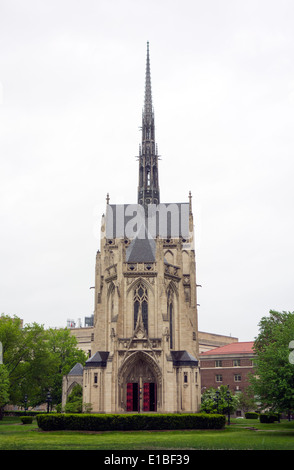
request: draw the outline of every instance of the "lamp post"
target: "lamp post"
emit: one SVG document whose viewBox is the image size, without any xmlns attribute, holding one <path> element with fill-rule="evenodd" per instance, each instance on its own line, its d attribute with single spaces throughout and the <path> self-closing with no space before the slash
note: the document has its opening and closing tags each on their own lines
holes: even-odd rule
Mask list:
<svg viewBox="0 0 294 470">
<path fill-rule="evenodd" d="M 216 401 L 217 405 L 217 413 L 219 413 L 219 397 L 220 393 L 218 389 L 216 392 L 216 398 L 213 399 Z"/>
<path fill-rule="evenodd" d="M 226 397 L 228 404 L 228 425 L 230 425 L 230 407 L 231 397 L 230 392 L 231 391 L 227 390 Z"/>
<path fill-rule="evenodd" d="M 25 415 L 27 410 L 27 405 L 28 397 L 26 393 L 24 397 L 24 401 L 25 407 L 24 405 L 25 411 Z"/>
<path fill-rule="evenodd" d="M 47 396 L 47 413 L 49 413 L 49 411 L 50 405 L 52 401 L 52 397 L 51 396 L 50 391 L 48 391 Z"/>
</svg>

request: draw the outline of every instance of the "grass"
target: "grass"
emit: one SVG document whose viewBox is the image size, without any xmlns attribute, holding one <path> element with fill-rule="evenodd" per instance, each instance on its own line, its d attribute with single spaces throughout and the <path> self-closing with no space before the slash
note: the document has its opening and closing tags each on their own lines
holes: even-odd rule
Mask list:
<svg viewBox="0 0 294 470">
<path fill-rule="evenodd" d="M 43 432 L 38 429 L 35 419 L 32 424 L 23 425 L 19 418 L 4 418 L 0 423 L 0 450 L 133 450 L 246 450 L 294 450 L 294 421 L 281 420 L 282 423 L 262 424 L 257 420 L 232 420 L 232 424 L 222 430 L 168 431 L 115 432 L 88 433 L 73 431 L 61 431 Z"/>
</svg>

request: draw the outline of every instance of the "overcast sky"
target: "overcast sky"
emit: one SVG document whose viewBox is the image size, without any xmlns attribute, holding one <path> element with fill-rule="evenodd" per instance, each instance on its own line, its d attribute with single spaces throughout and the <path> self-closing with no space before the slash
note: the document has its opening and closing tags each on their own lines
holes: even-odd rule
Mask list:
<svg viewBox="0 0 294 470">
<path fill-rule="evenodd" d="M 150 42 L 151 77 L 157 141 L 161 158 L 159 169 L 161 202 L 188 202 L 188 193 L 192 191 L 196 241 L 197 275 L 200 331 L 235 336 L 241 341 L 251 341 L 258 335 L 258 322 L 270 309 L 294 311 L 294 210 L 293 206 L 294 150 L 294 0 L 70 0 L 0 0 L 0 313 L 21 317 L 26 324 L 34 322 L 50 327 L 65 327 L 67 319 L 82 320 L 93 313 L 95 255 L 100 246 L 100 221 L 105 208 L 107 191 L 113 204 L 137 203 L 138 165 L 135 157 L 139 152 L 141 116 L 144 96 L 146 43 Z"/>
</svg>

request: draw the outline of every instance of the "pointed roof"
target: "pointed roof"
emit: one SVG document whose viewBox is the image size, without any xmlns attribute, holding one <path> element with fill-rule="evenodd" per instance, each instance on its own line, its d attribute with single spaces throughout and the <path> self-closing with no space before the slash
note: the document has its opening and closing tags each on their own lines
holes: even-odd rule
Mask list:
<svg viewBox="0 0 294 470">
<path fill-rule="evenodd" d="M 129 263 L 141 263 L 139 262 L 151 263 L 156 261 L 155 256 L 156 245 L 154 240 L 146 238 L 147 239 L 141 239 L 137 238 L 132 241 L 130 245 L 126 251 L 126 261 Z"/>
<path fill-rule="evenodd" d="M 71 370 L 68 375 L 83 375 L 83 366 L 79 363 L 77 363 Z"/>
<path fill-rule="evenodd" d="M 126 261 L 129 263 L 134 263 L 143 262 L 148 263 L 155 262 L 156 250 L 156 244 L 153 238 L 148 232 L 146 225 L 146 221 L 143 220 L 141 226 L 140 226 L 136 236 L 132 241 L 128 247 L 126 251 Z"/>
</svg>

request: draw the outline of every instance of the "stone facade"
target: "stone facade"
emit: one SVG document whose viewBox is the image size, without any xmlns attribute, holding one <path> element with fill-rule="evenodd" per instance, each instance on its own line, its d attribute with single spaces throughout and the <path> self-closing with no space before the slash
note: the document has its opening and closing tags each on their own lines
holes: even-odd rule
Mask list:
<svg viewBox="0 0 294 470">
<path fill-rule="evenodd" d="M 194 250 L 186 250 L 182 239 L 156 239 L 156 256 L 152 262 L 126 263 L 126 252 L 130 240 L 101 238 L 101 251 L 97 254 L 96 271 L 96 307 L 94 319 L 94 338 L 91 346 L 92 356 L 87 362 L 84 371 L 84 401 L 94 405 L 93 411 L 116 412 L 136 410 L 140 405 L 140 410 L 150 408 L 154 411 L 194 411 L 198 409 L 199 403 L 200 381 L 198 363 L 198 344 L 195 267 Z M 154 404 L 148 403 L 148 398 L 143 396 L 149 386 L 152 390 Z M 166 256 L 173 259 L 173 264 L 165 262 Z M 131 395 L 128 404 L 128 394 Z"/>
<path fill-rule="evenodd" d="M 201 386 L 200 382 L 195 253 L 194 248 L 194 228 L 191 194 L 185 204 L 160 204 L 157 145 L 155 141 L 154 118 L 151 93 L 149 46 L 147 46 L 147 57 L 144 107 L 142 121 L 142 139 L 138 159 L 139 163 L 138 194 L 136 205 L 111 205 L 107 195 L 106 211 L 102 218 L 100 248 L 96 256 L 94 324 L 91 340 L 91 355 L 83 370 L 83 402 L 92 404 L 92 412 L 114 413 L 131 412 L 195 412 L 199 410 Z"/>
<path fill-rule="evenodd" d="M 199 353 L 205 352 L 215 348 L 230 344 L 234 342 L 238 342 L 238 338 L 236 337 L 229 336 L 199 331 L 198 332 Z M 82 350 L 90 357 L 91 355 L 91 344 L 94 331 L 94 327 L 71 327 L 70 330 L 71 335 L 77 339 L 77 347 Z"/>
</svg>

